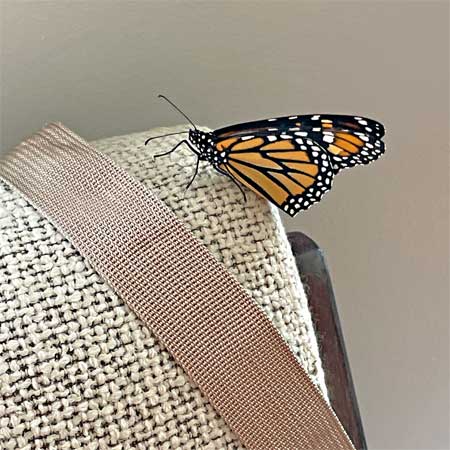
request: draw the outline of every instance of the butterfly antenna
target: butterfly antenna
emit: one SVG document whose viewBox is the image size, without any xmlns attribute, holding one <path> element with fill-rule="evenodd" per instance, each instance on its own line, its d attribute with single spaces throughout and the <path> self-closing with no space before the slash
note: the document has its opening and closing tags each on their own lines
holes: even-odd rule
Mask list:
<svg viewBox="0 0 450 450">
<path fill-rule="evenodd" d="M 190 132 L 187 130 L 188 131 L 177 132 L 161 135 L 148 138 L 145 142 L 145 146 L 146 145 L 152 140 L 168 136 L 176 135 Z"/>
<path fill-rule="evenodd" d="M 197 128 L 190 118 L 178 107 L 170 100 L 165 96 L 159 93 L 158 98 L 161 98 L 168 102 L 169 104 L 181 114 L 185 117 L 194 128 L 196 131 L 197 129 Z"/>
</svg>

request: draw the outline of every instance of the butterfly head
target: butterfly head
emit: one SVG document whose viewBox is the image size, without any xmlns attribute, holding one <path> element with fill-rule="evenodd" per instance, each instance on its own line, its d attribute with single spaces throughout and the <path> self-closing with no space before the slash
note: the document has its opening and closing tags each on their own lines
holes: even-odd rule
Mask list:
<svg viewBox="0 0 450 450">
<path fill-rule="evenodd" d="M 197 154 L 199 160 L 207 161 L 213 164 L 217 164 L 218 160 L 217 156 L 214 156 L 213 147 L 214 144 L 213 139 L 213 133 L 205 132 L 198 130 L 196 126 L 192 120 L 182 111 L 173 102 L 163 95 L 159 95 L 158 97 L 163 99 L 169 103 L 174 108 L 189 121 L 193 128 L 188 130 L 188 139 L 190 144 L 190 148 Z M 148 139 L 146 143 L 149 141 Z"/>
</svg>

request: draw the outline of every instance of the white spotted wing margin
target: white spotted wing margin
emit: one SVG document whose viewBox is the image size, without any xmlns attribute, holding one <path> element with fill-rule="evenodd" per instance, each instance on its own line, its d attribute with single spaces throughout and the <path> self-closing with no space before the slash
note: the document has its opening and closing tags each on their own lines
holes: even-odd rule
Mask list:
<svg viewBox="0 0 450 450">
<path fill-rule="evenodd" d="M 328 152 L 316 142 L 309 139 L 304 140 L 306 146 L 311 149 L 311 156 L 312 154 L 314 164 L 318 166 L 318 173 L 316 177 L 316 181 L 310 186 L 300 195 L 294 196 L 290 196 L 280 208 L 293 218 L 300 211 L 309 209 L 313 205 L 321 201 L 323 196 L 332 188 L 333 181 L 335 173 Z"/>
<path fill-rule="evenodd" d="M 300 211 L 309 209 L 313 205 L 321 201 L 324 194 L 328 192 L 332 187 L 335 172 L 328 153 L 326 150 L 313 141 L 312 142 L 311 146 L 317 148 L 311 153 L 315 154 L 318 153 L 314 160 L 319 169 L 316 182 L 306 189 L 305 192 L 297 196 L 292 196 L 280 207 L 293 218 Z"/>
</svg>

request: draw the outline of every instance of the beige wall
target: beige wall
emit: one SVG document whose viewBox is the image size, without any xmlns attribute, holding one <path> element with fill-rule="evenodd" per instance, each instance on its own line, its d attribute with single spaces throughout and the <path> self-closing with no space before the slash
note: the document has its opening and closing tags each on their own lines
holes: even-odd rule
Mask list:
<svg viewBox="0 0 450 450">
<path fill-rule="evenodd" d="M 388 130 L 386 156 L 372 166 L 348 171 L 338 177 L 333 190 L 322 203 L 294 220 L 285 219 L 289 230 L 303 230 L 319 242 L 328 256 L 369 444 L 372 449 L 448 448 L 449 398 L 448 186 L 449 80 L 448 3 L 427 1 L 306 2 L 302 1 L 179 2 L 129 1 L 24 2 L 2 1 L 1 110 L 1 148 L 8 148 L 50 120 L 58 119 L 89 139 L 181 122 L 180 117 L 154 97 L 160 92 L 168 93 L 199 123 L 212 126 L 282 114 L 317 112 L 354 113 L 374 117 L 384 122 Z"/>
</svg>

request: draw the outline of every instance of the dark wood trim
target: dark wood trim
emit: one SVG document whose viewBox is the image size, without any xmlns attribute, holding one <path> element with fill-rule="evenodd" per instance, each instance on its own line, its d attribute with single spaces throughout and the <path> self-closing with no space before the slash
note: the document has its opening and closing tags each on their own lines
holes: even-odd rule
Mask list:
<svg viewBox="0 0 450 450">
<path fill-rule="evenodd" d="M 347 355 L 330 277 L 322 251 L 315 242 L 301 232 L 291 232 L 288 236 L 296 261 L 298 270 L 305 287 L 310 309 L 318 338 L 321 357 L 331 404 L 335 412 L 357 449 L 367 450 L 366 442 Z"/>
</svg>

